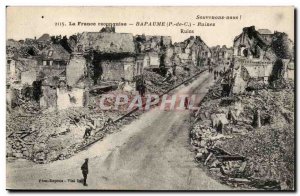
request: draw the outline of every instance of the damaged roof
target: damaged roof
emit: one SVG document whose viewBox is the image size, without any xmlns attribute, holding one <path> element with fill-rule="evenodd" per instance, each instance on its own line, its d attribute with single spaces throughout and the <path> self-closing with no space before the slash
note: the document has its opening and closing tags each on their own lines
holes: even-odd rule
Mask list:
<svg viewBox="0 0 300 196">
<path fill-rule="evenodd" d="M 258 45 L 262 48 L 265 48 L 271 44 L 268 40 L 264 39 L 261 34 L 257 31 L 255 30 L 255 26 L 252 26 L 248 27 L 244 27 L 242 33 L 235 37 L 234 42 L 235 43 L 239 40 L 241 42 L 246 42 L 246 40 L 249 44 L 249 39 L 252 40 L 256 40 Z M 238 39 L 243 38 L 240 40 Z"/>
<path fill-rule="evenodd" d="M 112 33 L 90 32 L 84 32 L 79 36 L 78 41 L 78 45 L 82 45 L 84 50 L 86 50 L 90 49 L 95 50 L 101 53 L 134 53 L 135 51 L 135 47 L 133 39 L 133 35 L 128 33 Z"/>
<path fill-rule="evenodd" d="M 43 34 L 42 36 L 37 39 L 37 41 L 50 41 L 51 39 L 49 34 Z"/>
<path fill-rule="evenodd" d="M 59 60 L 68 61 L 70 58 L 70 53 L 65 50 L 61 45 L 57 44 L 53 44 L 49 46 L 48 46 L 41 51 L 43 60 L 44 59 Z"/>
<path fill-rule="evenodd" d="M 266 34 L 264 35 L 268 34 L 269 35 L 274 34 L 268 29 L 258 29 L 257 31 L 261 34 Z"/>
<path fill-rule="evenodd" d="M 189 48 L 191 49 L 193 47 L 199 47 L 203 50 L 209 51 L 210 53 L 210 49 L 206 44 L 201 38 L 200 36 L 189 36 L 191 37 L 187 39 L 182 43 L 184 43 L 186 47 L 184 48 Z"/>
</svg>

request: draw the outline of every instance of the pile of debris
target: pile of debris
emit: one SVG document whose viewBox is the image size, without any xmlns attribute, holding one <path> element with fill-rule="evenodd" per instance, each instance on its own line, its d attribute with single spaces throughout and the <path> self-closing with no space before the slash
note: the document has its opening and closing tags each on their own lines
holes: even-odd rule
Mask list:
<svg viewBox="0 0 300 196">
<path fill-rule="evenodd" d="M 206 95 L 203 100 L 204 101 L 209 100 L 220 99 L 222 96 L 222 86 L 220 85 L 215 85 L 211 87 Z M 220 80 L 218 80 L 217 83 L 220 83 Z"/>
<path fill-rule="evenodd" d="M 228 97 L 221 97 L 221 84 L 217 83 L 206 96 L 202 102 L 200 108 L 196 114 L 195 122 L 190 133 L 191 143 L 196 154 L 195 159 L 206 167 L 212 175 L 223 181 L 224 183 L 246 189 L 283 190 L 290 190 L 294 189 L 294 106 L 294 89 L 290 86 L 285 88 L 275 89 L 266 88 Z"/>
<path fill-rule="evenodd" d="M 62 110 L 50 109 L 42 112 L 38 109 L 39 113 L 33 112 L 28 112 L 29 106 L 23 110 L 22 107 L 17 107 L 13 110 L 10 110 L 7 115 L 7 157 L 20 158 L 28 159 L 38 163 L 46 163 L 58 160 L 62 160 L 70 157 L 77 152 L 83 149 L 97 141 L 101 140 L 107 133 L 111 133 L 117 130 L 122 126 L 129 123 L 143 112 L 139 111 L 122 118 L 127 113 L 130 103 L 121 105 L 116 111 L 114 107 L 110 110 L 102 110 L 96 107 L 102 95 L 95 94 L 90 96 L 89 106 L 86 108 L 70 108 Z M 171 83 L 165 78 L 154 72 L 149 72 L 145 71 L 145 78 L 147 89 L 151 93 L 155 92 L 160 94 L 166 91 L 172 87 Z M 118 89 L 108 92 L 116 97 L 120 94 L 124 95 L 125 92 Z M 116 101 L 115 98 L 106 100 L 106 105 L 114 106 Z M 88 138 L 84 136 L 88 126 L 92 131 Z M 127 92 L 130 100 L 130 96 L 134 96 L 131 92 Z M 121 118 L 117 123 L 112 120 Z M 22 106 L 27 106 L 23 102 Z"/>
<path fill-rule="evenodd" d="M 202 68 L 200 68 L 195 66 L 191 64 L 186 64 L 186 65 L 182 67 L 183 66 L 176 66 L 176 67 L 175 71 L 176 75 L 175 83 L 177 84 L 181 83 L 188 78 L 198 73 L 202 70 L 204 69 Z"/>
<path fill-rule="evenodd" d="M 289 131 L 294 129 L 291 127 L 285 127 L 276 129 L 268 128 L 264 128 L 264 130 L 259 132 L 251 132 L 246 135 L 241 136 L 237 136 L 220 141 L 217 146 L 231 153 L 236 152 L 243 154 L 244 156 L 248 158 L 247 164 L 249 176 L 245 176 L 248 180 L 253 181 L 258 181 L 267 183 L 272 182 L 281 189 L 291 189 L 293 186 L 294 172 L 294 145 L 290 142 L 294 140 L 293 133 Z M 261 184 L 252 183 L 252 186 L 265 189 L 269 187 L 262 187 Z"/>
<path fill-rule="evenodd" d="M 281 78 L 279 79 L 271 82 L 273 83 L 270 84 L 270 88 L 275 89 L 283 89 L 288 88 L 293 89 L 294 87 L 294 81 L 288 80 L 286 80 Z"/>
<path fill-rule="evenodd" d="M 170 84 L 167 80 L 166 82 L 166 78 L 165 78 L 159 74 L 151 71 L 144 70 L 144 79 L 146 83 L 147 92 L 152 93 L 160 94 L 166 91 L 170 88 Z"/>
<path fill-rule="evenodd" d="M 113 119 L 118 119 L 128 112 L 128 104 L 124 104 L 117 110 L 103 110 L 95 108 L 70 108 L 62 110 L 48 110 L 38 114 L 27 113 L 22 110 L 13 110 L 7 114 L 7 157 L 28 159 L 38 163 L 46 163 L 69 158 L 77 152 L 97 141 L 101 140 L 108 133 L 112 133 L 117 130 L 122 126 L 129 123 L 132 119 L 136 118 L 137 112 L 134 116 L 133 114 L 115 123 Z M 119 92 L 119 90 L 109 92 L 114 95 L 123 94 L 125 92 Z M 91 129 L 91 133 L 86 138 L 85 135 L 87 128 Z M 115 99 L 107 100 L 110 105 L 114 106 Z M 95 105 L 99 104 L 94 96 Z"/>
<path fill-rule="evenodd" d="M 149 93 L 153 93 L 160 94 L 170 89 L 174 86 L 183 82 L 194 75 L 207 68 L 203 67 L 199 68 L 191 65 L 186 65 L 185 67 L 177 66 L 176 69 L 176 75 L 174 75 L 169 72 L 167 73 L 165 77 L 164 77 L 157 73 L 152 71 L 144 70 L 144 79 L 146 83 L 146 87 Z"/>
<path fill-rule="evenodd" d="M 12 157 L 29 159 L 39 163 L 47 163 L 59 159 L 63 159 L 71 156 L 76 150 L 75 146 L 80 144 L 85 141 L 83 138 L 84 132 L 87 126 L 93 127 L 96 129 L 103 126 L 108 118 L 103 112 L 97 113 L 93 112 L 86 108 L 70 108 L 65 110 L 47 112 L 39 115 L 23 115 L 18 112 L 13 112 L 8 114 L 7 121 L 7 157 Z"/>
<path fill-rule="evenodd" d="M 40 113 L 40 106 L 38 102 L 34 100 L 34 99 L 32 96 L 32 90 L 30 87 L 26 87 L 25 85 L 24 90 L 15 89 L 11 89 L 9 93 L 9 95 L 11 98 L 10 102 L 7 104 L 8 110 L 9 113 L 12 110 L 20 110 L 24 112 L 25 113 L 35 114 Z"/>
<path fill-rule="evenodd" d="M 220 141 L 227 139 L 232 138 L 232 136 L 224 135 L 219 133 L 213 128 L 201 125 L 197 122 L 191 132 L 191 142 L 196 154 L 195 158 L 197 162 L 203 163 L 208 168 L 211 173 L 225 181 L 230 183 L 235 182 L 240 182 L 245 183 L 251 182 L 247 179 L 245 179 L 245 176 L 249 176 L 249 173 L 246 167 L 248 163 L 246 158 L 238 154 L 230 153 L 221 148 Z"/>
<path fill-rule="evenodd" d="M 102 108 L 101 107 L 100 102 L 103 102 L 104 106 L 109 109 L 104 111 L 109 115 L 109 116 L 118 118 L 119 117 L 127 113 L 129 108 L 130 104 L 137 92 L 128 92 L 117 89 L 118 90 L 109 91 L 108 93 L 104 93 L 99 95 L 94 95 L 89 97 L 89 105 L 88 107 L 92 110 L 96 111 L 100 111 L 104 109 Z M 121 99 L 117 101 L 121 102 L 117 105 L 115 104 L 117 98 Z M 124 102 L 127 101 L 126 103 Z"/>
<path fill-rule="evenodd" d="M 175 73 L 176 71 L 176 77 L 175 82 L 178 84 L 182 82 L 193 75 L 196 72 L 190 72 L 190 69 L 186 67 L 176 66 Z"/>
</svg>

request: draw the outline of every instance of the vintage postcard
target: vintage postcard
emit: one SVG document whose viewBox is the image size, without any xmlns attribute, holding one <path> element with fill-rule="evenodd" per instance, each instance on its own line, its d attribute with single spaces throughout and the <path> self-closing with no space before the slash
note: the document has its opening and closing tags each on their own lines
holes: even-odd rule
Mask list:
<svg viewBox="0 0 300 196">
<path fill-rule="evenodd" d="M 8 190 L 146 190 L 251 191 L 295 191 L 295 186 L 295 65 L 294 54 L 295 44 L 294 7 L 50 7 L 29 7 L 7 6 L 6 11 L 6 184 Z"/>
</svg>

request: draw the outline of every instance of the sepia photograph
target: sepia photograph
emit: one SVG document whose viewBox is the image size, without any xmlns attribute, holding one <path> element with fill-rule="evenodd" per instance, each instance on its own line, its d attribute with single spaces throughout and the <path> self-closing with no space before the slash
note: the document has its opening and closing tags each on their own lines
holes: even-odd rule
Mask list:
<svg viewBox="0 0 300 196">
<path fill-rule="evenodd" d="M 113 191 L 296 191 L 296 162 L 295 81 L 296 77 L 295 64 L 295 6 L 226 6 L 212 7 L 198 6 L 160 7 L 118 6 L 114 7 L 96 6 L 6 6 L 6 81 L 5 85 L 6 97 L 6 190 L 82 190 Z"/>
</svg>

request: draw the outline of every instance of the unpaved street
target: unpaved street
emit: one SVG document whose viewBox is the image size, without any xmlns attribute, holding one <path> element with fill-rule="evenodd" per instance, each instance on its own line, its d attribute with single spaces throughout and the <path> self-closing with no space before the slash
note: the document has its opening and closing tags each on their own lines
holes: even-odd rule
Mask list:
<svg viewBox="0 0 300 196">
<path fill-rule="evenodd" d="M 138 189 L 159 190 L 171 189 L 174 190 L 209 190 L 229 189 L 229 187 L 223 185 L 209 177 L 194 161 L 194 153 L 190 151 L 189 136 L 189 122 L 190 120 L 189 111 L 167 111 L 154 109 L 145 113 L 132 123 L 123 127 L 121 131 L 107 136 L 104 140 L 96 143 L 86 150 L 81 152 L 67 160 L 59 161 L 50 164 L 38 165 L 24 160 L 7 163 L 7 188 L 12 188 L 16 187 L 20 188 L 45 189 L 124 189 L 134 190 Z M 193 83 L 179 89 L 176 93 L 192 93 L 204 96 L 208 89 L 213 83 L 213 75 L 206 71 L 199 76 Z M 82 178 L 80 167 L 85 158 L 89 158 L 89 164 L 88 187 L 85 187 L 76 180 Z M 63 180 L 63 182 L 38 182 L 44 179 Z"/>
</svg>

